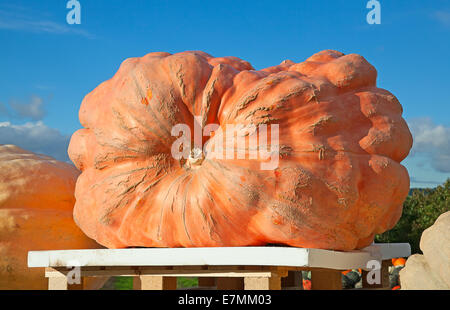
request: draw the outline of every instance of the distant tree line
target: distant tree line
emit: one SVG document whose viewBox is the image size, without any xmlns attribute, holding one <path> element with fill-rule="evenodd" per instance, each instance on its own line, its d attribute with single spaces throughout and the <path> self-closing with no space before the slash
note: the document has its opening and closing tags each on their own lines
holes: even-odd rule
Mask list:
<svg viewBox="0 0 450 310">
<path fill-rule="evenodd" d="M 443 213 L 450 211 L 450 177 L 445 183 L 434 188 L 420 189 L 412 189 L 409 195 L 403 205 L 403 212 L 399 221 L 394 228 L 386 232 L 375 237 L 375 241 L 386 243 L 408 242 L 411 246 L 411 254 L 422 253 L 419 246 L 421 236 L 423 231 L 432 225 L 439 216 Z"/>
</svg>

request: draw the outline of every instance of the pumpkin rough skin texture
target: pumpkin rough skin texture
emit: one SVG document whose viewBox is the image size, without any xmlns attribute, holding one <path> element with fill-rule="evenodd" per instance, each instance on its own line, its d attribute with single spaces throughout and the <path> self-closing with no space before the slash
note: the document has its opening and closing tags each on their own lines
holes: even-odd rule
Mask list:
<svg viewBox="0 0 450 310">
<path fill-rule="evenodd" d="M 137 246 L 152 247 L 248 246 L 270 244 L 341 250 L 351 250 L 368 246 L 375 236 L 393 227 L 401 215 L 403 202 L 409 190 L 409 177 L 406 169 L 399 163 L 407 156 L 412 145 L 412 136 L 402 116 L 402 106 L 390 92 L 376 87 L 376 70 L 362 56 L 324 50 L 299 63 L 287 60 L 276 66 L 257 71 L 247 62 L 235 57 L 215 58 L 203 52 L 195 51 L 172 54 L 159 52 L 125 60 L 113 78 L 103 83 L 85 97 L 80 108 L 79 119 L 84 128 L 73 134 L 69 148 L 69 157 L 82 172 L 76 184 L 74 216 L 78 225 L 87 235 L 110 248 Z M 171 156 L 171 145 L 178 138 L 171 136 L 171 128 L 178 123 L 188 124 L 194 133 L 194 116 L 201 116 L 200 126 L 216 123 L 223 127 L 228 124 L 279 124 L 279 164 L 276 170 L 260 170 L 261 159 L 205 159 L 198 169 L 190 169 Z"/>
<path fill-rule="evenodd" d="M 27 261 L 28 251 L 39 250 L 53 250 L 95 248 L 102 248 L 95 241 L 86 237 L 73 221 L 74 191 L 75 185 L 79 172 L 73 165 L 58 161 L 48 156 L 38 155 L 13 145 L 0 145 L 0 289 L 48 289 L 48 280 L 44 276 L 44 268 L 28 268 Z M 97 289 L 107 280 L 103 278 L 85 279 L 84 285 L 86 289 Z"/>
</svg>

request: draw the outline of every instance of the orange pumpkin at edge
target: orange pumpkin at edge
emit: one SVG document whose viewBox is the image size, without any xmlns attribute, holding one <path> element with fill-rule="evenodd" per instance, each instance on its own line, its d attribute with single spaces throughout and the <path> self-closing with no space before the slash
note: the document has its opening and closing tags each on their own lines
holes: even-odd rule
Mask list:
<svg viewBox="0 0 450 310">
<path fill-rule="evenodd" d="M 46 156 L 35 154 L 12 145 L 0 145 L 0 289 L 29 289 L 45 290 L 48 286 L 48 281 L 44 274 L 44 268 L 28 268 L 27 261 L 28 251 L 101 248 L 94 240 L 88 238 L 75 224 L 73 220 L 74 191 L 75 183 L 80 171 L 71 165 Z M 89 278 L 84 281 L 84 288 L 89 289 L 97 289 L 107 280 L 103 278 Z"/>
</svg>

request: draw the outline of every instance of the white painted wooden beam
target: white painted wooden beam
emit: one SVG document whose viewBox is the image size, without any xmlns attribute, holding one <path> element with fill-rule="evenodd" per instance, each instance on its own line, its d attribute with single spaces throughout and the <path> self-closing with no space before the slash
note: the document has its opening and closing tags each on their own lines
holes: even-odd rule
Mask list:
<svg viewBox="0 0 450 310">
<path fill-rule="evenodd" d="M 43 251 L 29 251 L 28 256 L 28 267 L 34 267 L 94 266 L 201 266 L 206 265 L 229 266 L 279 266 L 325 268 L 342 270 L 358 268 L 365 268 L 368 261 L 373 259 L 384 260 L 396 257 L 406 257 L 411 254 L 410 247 L 408 243 L 394 243 L 390 244 L 374 244 L 362 250 L 348 252 L 303 248 L 270 246 L 258 247 L 221 247 L 199 248 L 144 248 L 110 249 L 65 250 Z"/>
</svg>

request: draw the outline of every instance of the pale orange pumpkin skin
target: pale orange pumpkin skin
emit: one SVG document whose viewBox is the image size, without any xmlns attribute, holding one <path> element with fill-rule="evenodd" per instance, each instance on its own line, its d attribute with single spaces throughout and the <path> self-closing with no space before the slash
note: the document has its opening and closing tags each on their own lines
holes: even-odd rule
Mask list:
<svg viewBox="0 0 450 310">
<path fill-rule="evenodd" d="M 93 240 L 86 237 L 73 221 L 74 189 L 79 172 L 76 168 L 69 164 L 61 162 L 49 157 L 35 154 L 12 145 L 0 145 L 0 289 L 47 289 L 48 281 L 44 275 L 44 268 L 28 268 L 27 263 L 28 251 L 37 250 L 53 250 L 95 248 L 102 247 Z M 86 280 L 86 288 L 98 288 L 104 280 Z"/>
<path fill-rule="evenodd" d="M 401 215 L 402 204 L 409 190 L 409 177 L 407 171 L 400 163 L 407 155 L 412 145 L 412 137 L 402 115 L 402 107 L 393 94 L 376 87 L 376 70 L 362 56 L 326 50 L 312 56 L 302 63 L 294 63 L 288 60 L 277 66 L 255 71 L 249 63 L 234 57 L 215 58 L 203 52 L 153 53 L 124 61 L 117 73 L 86 96 L 81 105 L 79 116 L 84 128 L 73 134 L 69 148 L 69 156 L 82 173 L 77 182 L 74 216 L 78 225 L 87 235 L 110 248 L 136 246 L 159 247 L 246 246 L 272 243 L 303 247 L 350 250 L 370 245 L 375 235 L 393 227 Z M 237 159 L 205 159 L 198 169 L 190 169 L 171 156 L 171 146 L 177 137 L 170 136 L 172 127 L 179 123 L 189 124 L 193 133 L 193 115 L 201 115 L 201 125 L 216 123 L 223 127 L 227 124 L 279 124 L 280 148 L 279 167 L 274 170 L 260 170 L 261 160 Z"/>
</svg>

